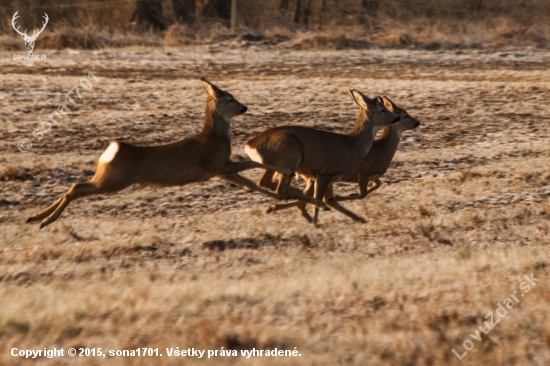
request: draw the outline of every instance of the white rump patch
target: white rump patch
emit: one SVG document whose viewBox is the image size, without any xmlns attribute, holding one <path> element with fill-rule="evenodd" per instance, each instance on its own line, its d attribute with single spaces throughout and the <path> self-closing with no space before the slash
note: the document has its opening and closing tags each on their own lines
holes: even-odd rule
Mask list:
<svg viewBox="0 0 550 366">
<path fill-rule="evenodd" d="M 250 158 L 252 160 L 258 163 L 263 164 L 263 160 L 261 156 L 255 148 L 252 148 L 247 145 L 245 147 L 245 152 Z"/>
<path fill-rule="evenodd" d="M 116 155 L 119 149 L 119 144 L 116 142 L 112 142 L 102 155 L 101 155 L 99 159 L 99 163 L 108 163 L 112 161 Z"/>
</svg>

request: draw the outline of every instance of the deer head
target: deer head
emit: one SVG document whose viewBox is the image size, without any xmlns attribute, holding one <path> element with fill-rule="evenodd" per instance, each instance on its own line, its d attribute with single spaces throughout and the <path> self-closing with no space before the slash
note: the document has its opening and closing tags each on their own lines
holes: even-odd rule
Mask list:
<svg viewBox="0 0 550 366">
<path fill-rule="evenodd" d="M 25 47 L 28 54 L 32 53 L 34 49 L 35 43 L 38 36 L 45 28 L 47 24 L 49 19 L 46 12 L 44 16 L 45 22 L 41 23 L 44 25 L 40 31 L 34 30 L 33 34 L 30 36 L 27 35 L 27 29 L 23 32 L 19 31 L 19 26 L 16 27 L 16 19 L 19 18 L 17 10 L 12 19 L 12 26 L 15 31 L 22 37 L 25 42 Z"/>
</svg>

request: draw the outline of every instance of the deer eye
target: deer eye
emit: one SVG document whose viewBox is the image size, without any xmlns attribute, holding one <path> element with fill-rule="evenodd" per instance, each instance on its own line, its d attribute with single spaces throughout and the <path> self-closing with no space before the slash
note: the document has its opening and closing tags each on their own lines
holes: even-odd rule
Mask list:
<svg viewBox="0 0 550 366">
<path fill-rule="evenodd" d="M 233 103 L 234 101 L 234 99 L 229 99 L 229 103 Z"/>
</svg>

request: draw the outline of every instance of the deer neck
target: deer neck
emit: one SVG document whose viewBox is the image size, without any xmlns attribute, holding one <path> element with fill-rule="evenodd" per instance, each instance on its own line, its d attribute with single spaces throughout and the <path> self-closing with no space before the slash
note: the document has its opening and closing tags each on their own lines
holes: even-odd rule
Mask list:
<svg viewBox="0 0 550 366">
<path fill-rule="evenodd" d="M 202 133 L 208 135 L 213 135 L 224 138 L 228 141 L 232 140 L 231 139 L 230 130 L 230 120 L 223 117 L 215 110 L 213 110 L 207 105 L 205 116 L 205 122 Z"/>
<path fill-rule="evenodd" d="M 385 155 L 389 156 L 392 158 L 396 151 L 401 137 L 402 131 L 395 125 L 391 125 L 385 127 L 382 135 L 375 143 Z"/>
<path fill-rule="evenodd" d="M 361 110 L 360 114 L 353 130 L 350 135 L 353 142 L 359 146 L 369 145 L 373 142 L 375 137 L 378 130 L 369 119 L 366 110 Z"/>
</svg>

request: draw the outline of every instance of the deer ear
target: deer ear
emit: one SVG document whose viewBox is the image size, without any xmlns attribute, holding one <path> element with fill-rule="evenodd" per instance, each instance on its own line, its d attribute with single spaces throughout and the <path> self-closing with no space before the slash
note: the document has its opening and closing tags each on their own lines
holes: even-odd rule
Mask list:
<svg viewBox="0 0 550 366">
<path fill-rule="evenodd" d="M 354 98 L 356 103 L 362 108 L 364 109 L 368 109 L 367 105 L 367 101 L 370 101 L 370 98 L 367 97 L 358 91 L 354 89 L 351 89 L 350 92 Z"/>
<path fill-rule="evenodd" d="M 385 96 L 382 97 L 382 98 L 384 106 L 389 110 L 393 112 L 397 110 L 397 106 L 388 98 Z"/>
<path fill-rule="evenodd" d="M 216 98 L 222 94 L 223 94 L 223 91 L 213 84 L 204 78 L 201 78 L 201 81 L 204 88 L 208 95 L 214 98 Z"/>
</svg>

